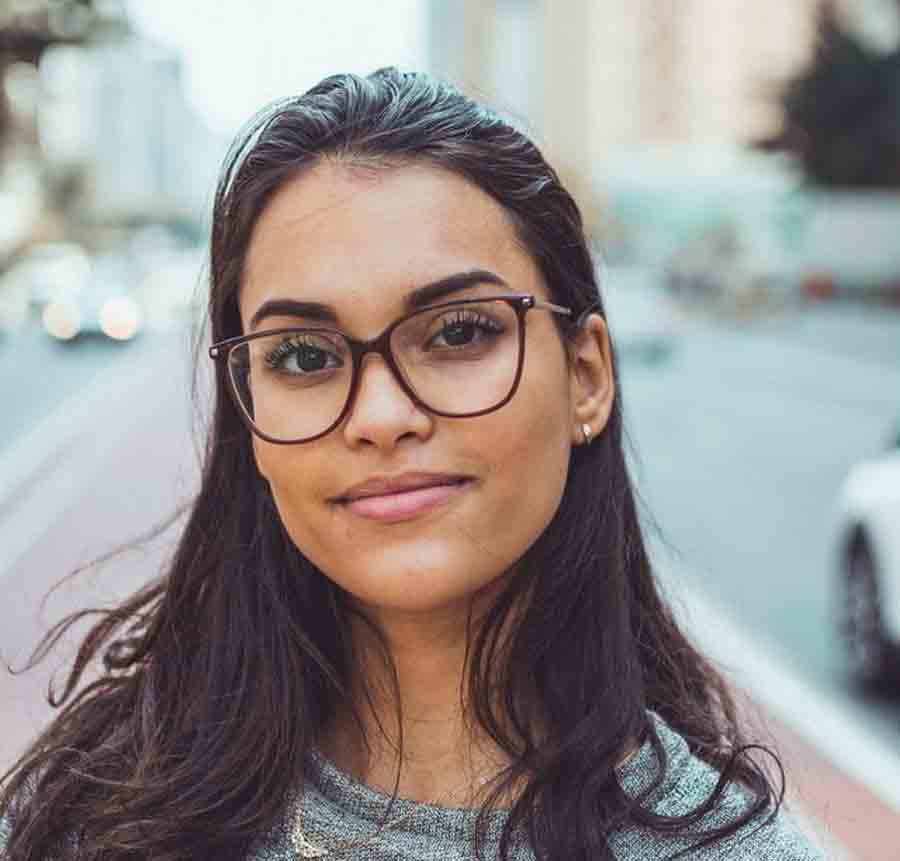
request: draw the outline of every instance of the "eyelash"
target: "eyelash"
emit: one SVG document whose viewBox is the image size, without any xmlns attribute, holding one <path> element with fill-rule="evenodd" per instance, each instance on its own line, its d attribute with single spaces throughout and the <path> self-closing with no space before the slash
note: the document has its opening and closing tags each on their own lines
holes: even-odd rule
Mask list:
<svg viewBox="0 0 900 861">
<path fill-rule="evenodd" d="M 322 346 L 302 337 L 295 336 L 281 341 L 273 348 L 265 354 L 264 359 L 267 366 L 271 368 L 277 368 L 281 361 L 291 355 L 299 349 L 304 347 L 319 350 L 325 349 Z"/>
<path fill-rule="evenodd" d="M 454 312 L 452 317 L 441 321 L 441 327 L 435 335 L 439 335 L 456 325 L 465 324 L 473 325 L 489 333 L 499 333 L 503 331 L 503 326 L 496 321 L 489 318 L 475 311 L 467 309 L 459 309 Z"/>
</svg>

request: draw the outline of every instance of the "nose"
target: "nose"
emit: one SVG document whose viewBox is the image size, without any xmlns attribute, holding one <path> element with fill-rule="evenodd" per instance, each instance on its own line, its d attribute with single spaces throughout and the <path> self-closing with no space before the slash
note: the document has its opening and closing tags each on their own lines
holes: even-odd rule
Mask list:
<svg viewBox="0 0 900 861">
<path fill-rule="evenodd" d="M 345 440 L 352 448 L 368 443 L 384 450 L 390 450 L 405 438 L 426 440 L 433 430 L 433 417 L 412 401 L 381 356 L 370 354 L 363 358 L 356 393 L 343 429 Z"/>
</svg>

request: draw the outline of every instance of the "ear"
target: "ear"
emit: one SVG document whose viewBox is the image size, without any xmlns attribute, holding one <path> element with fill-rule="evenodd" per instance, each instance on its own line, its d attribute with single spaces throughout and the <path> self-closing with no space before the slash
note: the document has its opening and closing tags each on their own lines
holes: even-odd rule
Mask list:
<svg viewBox="0 0 900 861">
<path fill-rule="evenodd" d="M 571 405 L 572 441 L 574 445 L 583 445 L 585 440 L 582 428 L 586 424 L 590 429 L 590 438 L 595 439 L 606 426 L 612 409 L 615 393 L 611 346 L 607 327 L 602 315 L 592 313 L 586 320 L 569 348 L 570 401 Z"/>
</svg>

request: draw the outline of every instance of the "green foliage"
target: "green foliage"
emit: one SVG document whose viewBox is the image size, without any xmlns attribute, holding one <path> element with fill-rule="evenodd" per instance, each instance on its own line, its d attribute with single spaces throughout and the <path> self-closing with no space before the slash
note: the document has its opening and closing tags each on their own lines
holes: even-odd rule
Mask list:
<svg viewBox="0 0 900 861">
<path fill-rule="evenodd" d="M 900 187 L 900 47 L 889 53 L 880 53 L 868 46 L 841 23 L 831 3 L 822 7 L 816 50 L 809 67 L 787 83 L 782 95 L 785 123 L 781 144 L 797 152 L 811 181 L 825 186 L 854 187 Z"/>
</svg>

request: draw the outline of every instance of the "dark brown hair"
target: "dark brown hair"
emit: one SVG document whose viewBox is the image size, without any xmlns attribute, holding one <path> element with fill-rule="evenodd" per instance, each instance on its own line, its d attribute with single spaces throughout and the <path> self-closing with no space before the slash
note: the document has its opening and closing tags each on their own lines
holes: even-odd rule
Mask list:
<svg viewBox="0 0 900 861">
<path fill-rule="evenodd" d="M 219 372 L 202 480 L 172 561 L 160 577 L 116 609 L 105 612 L 84 640 L 52 723 L 9 772 L 0 810 L 20 798 L 7 852 L 14 861 L 77 857 L 66 839 L 78 839 L 80 859 L 165 859 L 237 857 L 279 816 L 284 797 L 300 777 L 304 756 L 341 702 L 352 708 L 348 692 L 354 665 L 348 635 L 346 595 L 293 546 L 256 467 L 248 437 Z M 779 804 L 766 773 L 747 756 L 727 685 L 686 639 L 660 596 L 648 556 L 624 451 L 621 392 L 619 385 L 608 425 L 590 446 L 573 447 L 563 498 L 553 521 L 526 554 L 474 637 L 468 696 L 475 717 L 514 762 L 495 785 L 484 811 L 521 777 L 527 785 L 510 812 L 502 849 L 520 826 L 541 859 L 611 859 L 608 837 L 614 829 L 639 824 L 659 833 L 681 833 L 717 806 L 729 781 L 736 781 L 751 798 L 744 815 L 700 836 L 713 843 L 776 810 Z M 237 301 L 246 249 L 255 222 L 275 190 L 325 156 L 376 166 L 426 162 L 464 177 L 501 203 L 543 275 L 553 301 L 580 313 L 601 300 L 579 209 L 534 144 L 495 113 L 429 76 L 383 69 L 367 77 L 340 75 L 327 78 L 306 93 L 268 106 L 243 130 L 226 158 L 215 198 L 211 242 L 209 314 L 213 341 L 242 333 Z M 646 712 L 649 707 L 685 737 L 692 751 L 724 774 L 712 796 L 685 817 L 655 816 L 646 797 L 628 798 L 613 771 L 631 739 L 647 737 L 665 763 L 665 753 Z M 528 596 L 508 643 L 497 636 L 521 596 Z M 86 664 L 100 656 L 106 671 L 76 694 Z M 72 616 L 50 632 L 44 648 L 75 620 Z M 538 714 L 547 737 L 539 743 L 532 733 Z"/>
</svg>

